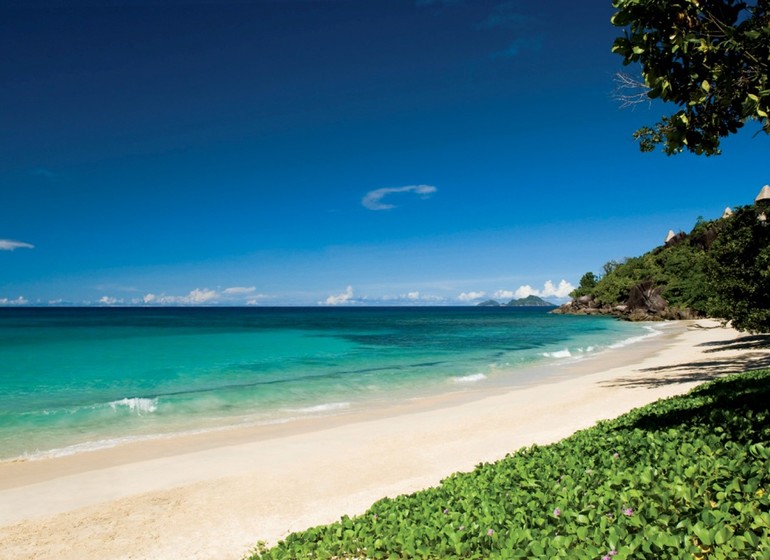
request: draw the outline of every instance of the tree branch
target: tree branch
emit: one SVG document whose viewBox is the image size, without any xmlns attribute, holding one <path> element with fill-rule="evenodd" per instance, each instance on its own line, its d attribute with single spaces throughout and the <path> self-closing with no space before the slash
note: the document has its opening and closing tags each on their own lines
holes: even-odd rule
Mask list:
<svg viewBox="0 0 770 560">
<path fill-rule="evenodd" d="M 643 81 L 628 74 L 623 72 L 617 72 L 614 77 L 615 87 L 612 94 L 613 98 L 620 102 L 621 108 L 634 107 L 639 104 L 645 102 L 652 103 L 647 94 L 651 90 Z"/>
</svg>

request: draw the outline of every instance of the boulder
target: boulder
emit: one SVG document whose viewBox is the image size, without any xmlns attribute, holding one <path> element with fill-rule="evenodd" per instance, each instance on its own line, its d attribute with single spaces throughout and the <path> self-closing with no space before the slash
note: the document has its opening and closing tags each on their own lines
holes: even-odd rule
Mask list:
<svg viewBox="0 0 770 560">
<path fill-rule="evenodd" d="M 654 287 L 650 281 L 644 281 L 631 288 L 626 305 L 631 311 L 638 310 L 646 311 L 651 314 L 659 314 L 668 308 L 668 302 L 662 297 L 660 288 Z"/>
</svg>

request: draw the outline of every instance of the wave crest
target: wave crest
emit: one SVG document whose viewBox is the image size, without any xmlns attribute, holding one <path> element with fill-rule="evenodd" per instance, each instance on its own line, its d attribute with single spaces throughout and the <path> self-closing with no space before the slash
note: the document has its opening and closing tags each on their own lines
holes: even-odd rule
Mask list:
<svg viewBox="0 0 770 560">
<path fill-rule="evenodd" d="M 140 416 L 143 414 L 150 414 L 156 412 L 158 407 L 158 398 L 137 398 L 125 398 L 108 403 L 111 408 L 115 411 L 118 411 L 122 409 L 127 409 L 130 413 L 134 413 Z"/>
<path fill-rule="evenodd" d="M 542 356 L 549 358 L 555 358 L 560 359 L 572 357 L 570 350 L 565 348 L 565 349 L 559 351 L 549 352 L 542 352 Z"/>
<path fill-rule="evenodd" d="M 288 409 L 292 412 L 297 413 L 310 414 L 334 411 L 347 409 L 351 406 L 351 402 L 336 402 L 334 403 L 326 403 L 302 408 Z"/>
<path fill-rule="evenodd" d="M 646 340 L 650 338 L 658 336 L 663 334 L 664 332 L 651 326 L 646 326 L 643 328 L 649 332 L 647 334 L 631 337 L 609 346 L 610 349 L 617 349 L 622 348 L 629 345 Z"/>
<path fill-rule="evenodd" d="M 480 373 L 468 375 L 467 376 L 457 377 L 452 378 L 452 382 L 460 384 L 467 383 L 473 383 L 481 381 L 487 378 L 486 374 Z"/>
</svg>

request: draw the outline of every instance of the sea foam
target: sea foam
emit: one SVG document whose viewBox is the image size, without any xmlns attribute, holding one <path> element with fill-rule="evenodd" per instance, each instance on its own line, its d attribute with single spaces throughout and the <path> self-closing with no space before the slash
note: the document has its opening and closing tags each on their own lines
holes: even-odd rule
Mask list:
<svg viewBox="0 0 770 560">
<path fill-rule="evenodd" d="M 475 383 L 483 380 L 487 378 L 486 374 L 480 373 L 468 375 L 467 376 L 457 377 L 452 378 L 452 382 L 462 384 L 467 383 Z"/>
<path fill-rule="evenodd" d="M 649 339 L 663 334 L 662 331 L 651 326 L 645 326 L 644 329 L 648 331 L 648 333 L 623 340 L 609 346 L 610 349 L 617 349 Z"/>
<path fill-rule="evenodd" d="M 113 410 L 117 411 L 122 409 L 126 409 L 130 412 L 141 416 L 143 414 L 148 414 L 156 412 L 158 407 L 158 398 L 124 398 L 122 399 L 110 402 L 109 405 Z"/>
<path fill-rule="evenodd" d="M 572 354 L 569 349 L 563 349 L 563 350 L 551 352 L 542 352 L 542 356 L 549 358 L 555 358 L 560 359 L 572 357 Z"/>
<path fill-rule="evenodd" d="M 334 411 L 347 409 L 351 406 L 351 402 L 337 402 L 333 403 L 326 403 L 318 405 L 301 408 L 297 408 L 289 409 L 290 411 L 295 413 L 310 414 L 320 413 Z"/>
</svg>

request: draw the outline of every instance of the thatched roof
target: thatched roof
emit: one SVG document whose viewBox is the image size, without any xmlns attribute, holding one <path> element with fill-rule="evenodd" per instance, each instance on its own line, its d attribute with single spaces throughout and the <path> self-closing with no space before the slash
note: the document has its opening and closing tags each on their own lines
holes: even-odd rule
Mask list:
<svg viewBox="0 0 770 560">
<path fill-rule="evenodd" d="M 765 185 L 761 190 L 757 196 L 755 200 L 756 203 L 763 202 L 770 202 L 770 185 Z"/>
<path fill-rule="evenodd" d="M 673 239 L 677 236 L 676 235 L 673 230 L 669 230 L 669 231 L 666 237 L 665 242 L 667 244 Z"/>
<path fill-rule="evenodd" d="M 733 215 L 733 212 L 730 207 L 726 207 L 723 213 L 722 218 L 727 218 Z"/>
</svg>

